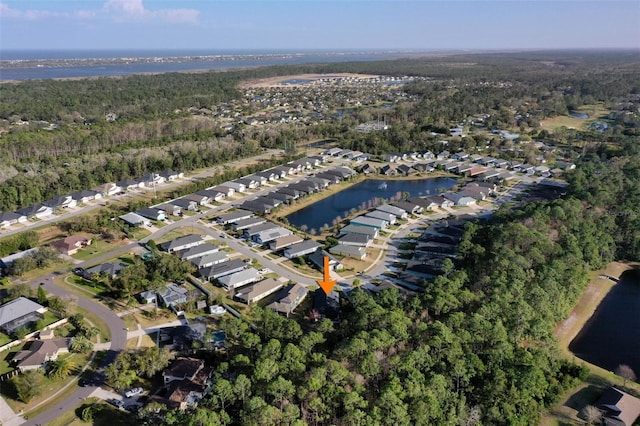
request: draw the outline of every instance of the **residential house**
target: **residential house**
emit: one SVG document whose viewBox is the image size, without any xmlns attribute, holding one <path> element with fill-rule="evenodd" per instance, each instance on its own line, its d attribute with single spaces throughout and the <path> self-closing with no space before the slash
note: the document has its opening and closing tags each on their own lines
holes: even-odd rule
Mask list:
<svg viewBox="0 0 640 426">
<path fill-rule="evenodd" d="M 266 218 L 260 217 L 250 217 L 246 219 L 239 220 L 232 225 L 232 228 L 236 231 L 241 231 L 267 222 Z"/>
<path fill-rule="evenodd" d="M 467 161 L 465 160 L 469 159 L 469 154 L 463 151 L 462 152 L 454 153 L 455 154 L 451 155 L 451 159 L 456 160 L 463 161 Z"/>
<path fill-rule="evenodd" d="M 72 199 L 78 204 L 85 204 L 89 202 L 89 201 L 98 200 L 102 198 L 102 194 L 100 192 L 93 190 L 81 190 L 71 194 Z"/>
<path fill-rule="evenodd" d="M 317 183 L 319 189 L 326 189 L 332 182 L 331 180 L 322 178 L 320 177 L 311 177 L 306 180 L 312 183 Z"/>
<path fill-rule="evenodd" d="M 377 219 L 381 219 L 384 220 L 390 224 L 395 224 L 396 222 L 396 216 L 392 214 L 377 210 L 375 210 L 365 214 L 365 217 L 369 217 Z"/>
<path fill-rule="evenodd" d="M 497 178 L 501 173 L 500 171 L 494 170 L 489 170 L 485 172 L 484 172 L 481 177 L 483 179 L 490 180 Z"/>
<path fill-rule="evenodd" d="M 449 158 L 450 152 L 446 150 L 439 152 L 436 158 L 438 160 L 443 160 Z"/>
<path fill-rule="evenodd" d="M 24 216 L 30 219 L 34 218 L 42 220 L 52 215 L 53 215 L 54 211 L 52 207 L 42 204 L 37 204 L 30 206 L 17 210 L 16 213 L 21 216 Z"/>
<path fill-rule="evenodd" d="M 165 216 L 167 215 L 176 216 L 180 216 L 183 214 L 182 211 L 183 210 L 181 206 L 176 205 L 168 203 L 157 206 L 157 209 L 161 210 L 165 212 Z"/>
<path fill-rule="evenodd" d="M 407 201 L 397 201 L 399 202 L 395 202 L 395 206 L 404 210 L 408 213 L 411 214 L 418 214 L 422 213 L 424 209 L 420 206 L 414 203 Z"/>
<path fill-rule="evenodd" d="M 208 199 L 207 203 L 211 204 L 214 202 L 219 202 L 223 201 L 227 197 L 226 193 L 219 191 L 218 191 L 211 189 L 204 189 L 206 190 L 201 190 L 196 192 L 195 194 L 207 197 Z"/>
<path fill-rule="evenodd" d="M 535 174 L 540 176 L 547 177 L 549 176 L 550 168 L 546 166 L 538 166 L 534 168 L 535 172 Z"/>
<path fill-rule="evenodd" d="M 400 159 L 397 154 L 385 154 L 384 159 L 385 162 L 394 163 L 394 162 L 398 162 Z"/>
<path fill-rule="evenodd" d="M 292 175 L 296 174 L 298 171 L 297 167 L 294 167 L 290 165 L 282 165 L 280 166 L 274 167 L 273 170 L 280 173 L 281 178 Z M 283 175 L 284 172 L 284 177 Z"/>
<path fill-rule="evenodd" d="M 614 387 L 609 387 L 595 404 L 595 407 L 601 411 L 602 415 L 602 424 L 609 426 L 631 426 L 636 424 L 636 420 L 640 417 L 640 399 L 631 395 L 628 393 Z"/>
<path fill-rule="evenodd" d="M 386 228 L 390 224 L 387 220 L 364 216 L 359 216 L 350 220 L 350 224 L 359 226 L 363 226 L 372 227 L 381 230 Z"/>
<path fill-rule="evenodd" d="M 349 224 L 346 226 L 340 229 L 340 235 L 353 234 L 362 234 L 369 235 L 373 239 L 378 238 L 378 234 L 379 232 L 377 228 Z"/>
<path fill-rule="evenodd" d="M 168 169 L 159 173 L 159 176 L 165 180 L 166 181 L 173 181 L 184 177 L 184 173 L 180 172 L 173 171 L 173 170 Z"/>
<path fill-rule="evenodd" d="M 357 173 L 356 171 L 348 167 L 335 167 L 337 168 L 330 169 L 325 172 L 327 173 L 339 176 L 343 180 L 347 179 L 352 176 L 356 175 Z"/>
<path fill-rule="evenodd" d="M 278 239 L 278 238 L 293 234 L 293 233 L 290 229 L 279 227 L 275 229 L 271 229 L 267 231 L 260 232 L 260 233 L 250 238 L 258 244 L 267 244 Z"/>
<path fill-rule="evenodd" d="M 319 249 L 314 252 L 308 255 L 308 259 L 320 270 L 320 272 L 324 273 L 324 259 L 326 256 L 329 260 L 328 265 L 331 271 L 338 271 L 343 269 L 343 265 L 332 255 L 326 251 L 321 249 Z"/>
<path fill-rule="evenodd" d="M 26 215 L 16 213 L 12 212 L 0 212 L 0 228 L 9 226 L 20 223 L 24 223 L 28 221 L 28 219 Z"/>
<path fill-rule="evenodd" d="M 441 195 L 438 195 L 434 196 L 428 196 L 424 198 L 430 203 L 433 203 L 437 205 L 437 207 L 445 208 L 449 208 L 453 206 L 454 204 L 452 201 L 448 200 L 442 196 Z"/>
<path fill-rule="evenodd" d="M 163 251 L 170 253 L 188 249 L 192 247 L 198 246 L 205 243 L 201 235 L 193 234 L 189 234 L 157 245 L 159 249 Z"/>
<path fill-rule="evenodd" d="M 207 330 L 206 323 L 197 321 L 185 325 L 170 327 L 164 327 L 158 330 L 158 342 L 160 347 L 175 352 L 187 352 L 192 353 L 194 345 L 202 347 L 205 342 L 205 335 Z M 175 377 L 180 377 L 178 373 Z M 181 380 L 176 378 L 176 381 Z"/>
<path fill-rule="evenodd" d="M 256 181 L 257 183 L 257 187 L 259 187 L 266 184 L 269 180 L 269 174 L 266 175 L 268 176 L 262 176 L 259 174 L 260 172 L 250 176 L 249 179 L 252 179 Z"/>
<path fill-rule="evenodd" d="M 255 189 L 259 187 L 260 186 L 260 182 L 250 177 L 246 177 L 244 178 L 240 178 L 233 181 L 234 182 L 245 186 L 246 189 Z"/>
<path fill-rule="evenodd" d="M 63 239 L 52 242 L 50 245 L 56 249 L 59 253 L 67 255 L 73 255 L 77 253 L 80 249 L 86 247 L 90 245 L 92 241 L 91 239 L 80 235 L 75 235 L 69 236 Z"/>
<path fill-rule="evenodd" d="M 131 212 L 118 217 L 126 223 L 132 226 L 137 226 L 144 225 L 148 226 L 151 225 L 150 220 L 136 213 Z"/>
<path fill-rule="evenodd" d="M 138 294 L 137 296 L 140 302 L 146 304 L 156 303 L 157 299 L 157 292 L 154 290 L 147 290 L 149 291 L 144 291 Z"/>
<path fill-rule="evenodd" d="M 167 384 L 174 381 L 181 381 L 186 379 L 191 380 L 195 379 L 198 373 L 205 368 L 205 364 L 203 360 L 194 358 L 187 358 L 181 357 L 176 359 L 168 368 L 163 371 L 162 375 L 164 384 Z"/>
<path fill-rule="evenodd" d="M 224 193 L 227 198 L 234 196 L 236 192 L 236 189 L 232 187 L 225 185 L 219 185 L 208 189 L 219 192 Z"/>
<path fill-rule="evenodd" d="M 435 154 L 434 153 L 430 151 L 425 151 L 427 152 L 422 153 L 422 158 L 426 160 L 432 160 L 435 158 Z"/>
<path fill-rule="evenodd" d="M 150 208 L 146 207 L 148 208 L 143 208 L 135 212 L 137 214 L 148 219 L 150 219 L 156 221 L 164 221 L 166 217 L 164 211 L 158 209 L 152 208 Z"/>
<path fill-rule="evenodd" d="M 373 174 L 375 174 L 377 171 L 375 167 L 369 163 L 365 163 L 361 168 L 361 172 L 366 175 Z"/>
<path fill-rule="evenodd" d="M 287 195 L 291 195 L 293 199 L 297 199 L 301 196 L 306 195 L 306 193 L 305 192 L 294 188 L 289 187 L 279 188 L 278 191 L 279 193 Z"/>
<path fill-rule="evenodd" d="M 313 162 L 306 158 L 303 158 L 298 160 L 287 163 L 288 165 L 292 165 L 293 167 L 297 167 L 299 171 L 301 171 L 312 168 L 315 161 Z"/>
<path fill-rule="evenodd" d="M 180 198 L 173 200 L 170 202 L 172 205 L 180 207 L 183 211 L 198 211 L 198 203 L 195 201 L 190 200 L 185 197 L 181 198 Z"/>
<path fill-rule="evenodd" d="M 262 232 L 276 229 L 281 227 L 273 222 L 265 221 L 267 222 L 256 225 L 244 230 L 244 236 L 249 239 L 253 239 L 254 236 Z"/>
<path fill-rule="evenodd" d="M 380 174 L 382 174 L 388 176 L 393 176 L 397 175 L 397 171 L 393 166 L 389 165 L 384 165 L 380 170 Z"/>
<path fill-rule="evenodd" d="M 407 176 L 416 172 L 416 170 L 412 167 L 408 165 L 404 164 L 400 164 L 397 168 L 396 167 L 397 173 Z"/>
<path fill-rule="evenodd" d="M 289 200 L 293 199 L 293 196 L 291 195 L 278 192 L 274 192 L 267 194 L 267 198 L 272 198 L 272 199 L 280 201 L 281 203 L 285 203 L 289 202 Z"/>
<path fill-rule="evenodd" d="M 128 265 L 122 262 L 105 262 L 105 263 L 94 266 L 86 269 L 82 272 L 81 276 L 87 280 L 92 280 L 95 274 L 100 275 L 104 275 L 109 276 L 113 278 L 117 277 L 122 269 L 126 268 Z"/>
<path fill-rule="evenodd" d="M 470 177 L 474 177 L 482 174 L 486 172 L 487 170 L 485 167 L 477 166 L 473 167 L 465 174 Z"/>
<path fill-rule="evenodd" d="M 156 173 L 150 173 L 142 176 L 138 181 L 143 183 L 145 187 L 153 187 L 160 184 L 163 184 L 166 180 L 164 177 Z"/>
<path fill-rule="evenodd" d="M 247 264 L 246 262 L 240 259 L 233 259 L 226 262 L 214 265 L 198 270 L 198 275 L 202 278 L 207 280 L 212 281 L 219 278 L 233 273 L 238 272 L 246 268 Z"/>
<path fill-rule="evenodd" d="M 273 207 L 273 205 L 264 203 L 265 202 L 260 202 L 256 200 L 249 201 L 245 201 L 240 207 L 245 210 L 248 210 L 254 213 L 263 215 L 269 213 Z"/>
<path fill-rule="evenodd" d="M 467 174 L 474 168 L 474 166 L 466 164 L 459 164 L 456 169 L 456 171 L 457 173 L 462 175 Z"/>
<path fill-rule="evenodd" d="M 340 175 L 333 173 L 324 172 L 320 172 L 315 175 L 316 177 L 328 180 L 330 184 L 336 184 L 340 183 L 343 179 Z"/>
<path fill-rule="evenodd" d="M 136 180 L 128 179 L 126 179 L 115 183 L 118 187 L 122 188 L 123 191 L 133 191 L 140 188 L 144 187 L 144 183 L 141 182 Z"/>
<path fill-rule="evenodd" d="M 435 168 L 428 163 L 418 163 L 413 165 L 413 168 L 419 172 L 428 173 L 433 172 Z"/>
<path fill-rule="evenodd" d="M 169 307 L 173 307 L 179 304 L 187 303 L 187 297 L 188 291 L 187 289 L 174 284 L 168 284 L 165 289 L 158 292 L 158 297 L 160 301 L 164 306 Z"/>
<path fill-rule="evenodd" d="M 212 266 L 221 263 L 229 261 L 229 256 L 225 251 L 220 251 L 211 253 L 198 257 L 191 258 L 190 261 L 197 269 L 200 269 Z"/>
<path fill-rule="evenodd" d="M 195 202 L 199 205 L 201 206 L 210 203 L 210 199 L 207 195 L 195 193 L 193 194 L 189 194 L 182 197 L 182 199 L 183 199 Z"/>
<path fill-rule="evenodd" d="M 269 208 L 269 210 L 270 210 L 281 205 L 283 201 L 279 199 L 274 198 L 267 196 L 261 196 L 253 200 L 251 200 L 257 203 L 263 204 Z"/>
<path fill-rule="evenodd" d="M 329 249 L 329 252 L 333 254 L 338 255 L 349 257 L 357 259 L 364 260 L 366 253 L 366 249 L 363 247 L 361 247 L 339 243 Z"/>
<path fill-rule="evenodd" d="M 296 284 L 290 285 L 280 291 L 275 301 L 267 307 L 288 317 L 302 302 L 308 294 L 308 290 L 303 286 L 297 283 Z"/>
<path fill-rule="evenodd" d="M 341 314 L 340 297 L 337 291 L 333 290 L 327 295 L 323 290 L 319 289 L 313 292 L 313 306 L 312 310 L 309 314 L 310 318 L 315 321 L 325 318 L 333 319 L 334 320 L 339 318 Z"/>
<path fill-rule="evenodd" d="M 255 303 L 264 298 L 274 293 L 283 287 L 283 283 L 273 278 L 269 278 L 242 288 L 235 294 L 235 298 L 240 300 L 247 304 Z"/>
<path fill-rule="evenodd" d="M 376 210 L 392 214 L 398 219 L 402 219 L 405 220 L 409 217 L 406 211 L 397 207 L 387 204 L 383 204 L 385 205 L 377 206 Z"/>
<path fill-rule="evenodd" d="M 270 242 L 269 247 L 272 251 L 278 251 L 290 246 L 296 244 L 303 242 L 303 238 L 299 236 L 294 234 L 284 236 L 280 237 Z"/>
<path fill-rule="evenodd" d="M 448 192 L 443 194 L 444 197 L 452 202 L 457 206 L 468 206 L 475 205 L 476 201 L 474 198 L 457 193 Z"/>
<path fill-rule="evenodd" d="M 190 260 L 195 258 L 200 257 L 219 252 L 219 247 L 210 243 L 204 243 L 181 251 L 177 251 L 176 253 L 180 259 L 185 260 Z"/>
<path fill-rule="evenodd" d="M 72 208 L 77 206 L 77 200 L 73 199 L 71 195 L 64 195 L 60 196 L 56 196 L 44 202 L 44 205 L 50 207 L 54 210 L 59 209 Z"/>
<path fill-rule="evenodd" d="M 234 190 L 234 191 L 239 193 L 243 193 L 247 191 L 247 188 L 245 184 L 234 181 L 229 181 L 231 182 L 224 182 L 223 186 Z M 214 187 L 213 189 L 218 189 L 218 187 Z"/>
<path fill-rule="evenodd" d="M 54 361 L 62 354 L 69 352 L 70 338 L 59 338 L 57 339 L 49 339 L 32 341 L 26 345 L 29 349 L 24 349 L 16 353 L 12 358 L 11 362 L 22 372 L 35 369 L 44 368 L 47 362 Z"/>
<path fill-rule="evenodd" d="M 335 147 L 334 147 L 325 151 L 324 154 L 332 156 L 336 156 L 342 152 L 342 149 Z"/>
<path fill-rule="evenodd" d="M 116 183 L 111 182 L 103 185 L 99 187 L 93 190 L 105 196 L 113 196 L 120 193 L 124 191 L 124 189 Z"/>
<path fill-rule="evenodd" d="M 364 234 L 344 234 L 338 238 L 339 242 L 344 245 L 348 245 L 362 247 L 366 247 L 370 246 L 373 240 L 371 236 Z"/>
<path fill-rule="evenodd" d="M 469 156 L 469 161 L 471 161 L 475 163 L 481 163 L 484 157 L 481 155 L 477 154 L 473 154 Z"/>
<path fill-rule="evenodd" d="M 279 173 L 277 174 L 272 170 L 268 170 L 264 171 L 261 171 L 254 174 L 254 176 L 258 176 L 266 180 L 261 183 L 263 184 L 267 183 L 267 181 L 274 181 L 280 178 L 281 177 Z"/>
<path fill-rule="evenodd" d="M 0 330 L 7 334 L 12 334 L 20 328 L 34 323 L 44 318 L 44 313 L 48 310 L 45 307 L 24 297 L 19 297 L 0 306 Z"/>
<path fill-rule="evenodd" d="M 440 204 L 428 198 L 415 197 L 411 197 L 413 198 L 408 199 L 408 202 L 415 204 L 421 207 L 425 210 L 432 211 L 441 206 L 440 205 Z"/>
<path fill-rule="evenodd" d="M 7 269 L 11 267 L 11 266 L 16 260 L 24 258 L 28 256 L 32 256 L 39 248 L 33 248 L 31 249 L 25 250 L 0 258 L 0 273 Z"/>
<path fill-rule="evenodd" d="M 299 243 L 291 245 L 285 249 L 284 254 L 285 257 L 291 259 L 302 256 L 310 254 L 316 251 L 322 245 L 314 240 L 310 239 Z"/>
<path fill-rule="evenodd" d="M 218 278 L 218 282 L 225 290 L 229 290 L 237 288 L 252 283 L 256 281 L 260 278 L 260 273 L 256 269 L 252 268 L 248 268 L 241 271 L 237 272 Z"/>
<path fill-rule="evenodd" d="M 255 215 L 252 212 L 244 210 L 237 210 L 220 216 L 215 220 L 219 223 L 224 224 L 229 224 L 238 222 L 238 221 L 250 218 Z"/>
</svg>

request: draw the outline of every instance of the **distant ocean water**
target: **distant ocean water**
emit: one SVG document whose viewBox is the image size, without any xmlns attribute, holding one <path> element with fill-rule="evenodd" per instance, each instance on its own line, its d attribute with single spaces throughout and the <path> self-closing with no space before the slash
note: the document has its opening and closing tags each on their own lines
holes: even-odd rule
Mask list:
<svg viewBox="0 0 640 426">
<path fill-rule="evenodd" d="M 426 52 L 404 51 L 295 51 L 273 50 L 250 51 L 234 50 L 223 51 L 189 50 L 103 50 L 96 51 L 66 50 L 38 51 L 34 50 L 13 50 L 0 52 L 0 80 L 15 80 L 115 76 L 145 73 L 158 73 L 184 71 L 227 69 L 275 65 L 313 63 L 327 63 L 391 59 L 415 56 Z M 115 59 L 117 63 L 107 63 Z"/>
</svg>

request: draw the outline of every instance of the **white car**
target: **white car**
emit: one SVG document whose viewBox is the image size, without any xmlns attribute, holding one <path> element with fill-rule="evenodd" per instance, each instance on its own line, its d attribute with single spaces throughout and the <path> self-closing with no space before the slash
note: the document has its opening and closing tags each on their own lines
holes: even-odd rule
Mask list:
<svg viewBox="0 0 640 426">
<path fill-rule="evenodd" d="M 124 393 L 124 395 L 126 398 L 130 398 L 141 394 L 143 393 L 143 389 L 141 387 L 137 387 L 129 390 Z"/>
</svg>

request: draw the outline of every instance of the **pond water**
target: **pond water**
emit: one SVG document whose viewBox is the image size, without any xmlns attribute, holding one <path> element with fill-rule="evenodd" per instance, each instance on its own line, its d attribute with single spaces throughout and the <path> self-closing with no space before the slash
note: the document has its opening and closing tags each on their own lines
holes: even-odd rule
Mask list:
<svg viewBox="0 0 640 426">
<path fill-rule="evenodd" d="M 626 271 L 621 277 L 620 280 L 603 300 L 592 317 L 585 325 L 569 346 L 570 351 L 580 358 L 610 371 L 614 371 L 620 364 L 625 364 L 631 367 L 639 378 L 640 376 L 640 270 Z"/>
<path fill-rule="evenodd" d="M 569 115 L 574 118 L 583 119 L 588 119 L 589 117 L 587 114 L 574 111 L 569 114 Z"/>
<path fill-rule="evenodd" d="M 289 223 L 297 227 L 305 225 L 309 230 L 313 229 L 318 230 L 324 225 L 332 226 L 334 220 L 339 217 L 343 218 L 349 215 L 349 211 L 354 208 L 359 210 L 365 208 L 377 198 L 389 199 L 400 196 L 405 192 L 413 196 L 435 195 L 440 190 L 447 190 L 454 186 L 457 181 L 451 178 L 427 178 L 429 179 L 406 180 L 366 180 L 308 206 L 287 216 Z"/>
</svg>

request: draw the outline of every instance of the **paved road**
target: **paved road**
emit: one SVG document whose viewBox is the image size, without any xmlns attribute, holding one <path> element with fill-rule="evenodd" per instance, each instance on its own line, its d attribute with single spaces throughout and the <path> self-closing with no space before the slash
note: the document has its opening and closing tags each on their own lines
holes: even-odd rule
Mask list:
<svg viewBox="0 0 640 426">
<path fill-rule="evenodd" d="M 115 313 L 105 306 L 101 304 L 83 297 L 79 297 L 75 294 L 68 291 L 53 284 L 53 278 L 58 275 L 54 273 L 37 282 L 30 283 L 35 289 L 41 281 L 45 290 L 49 293 L 62 298 L 71 297 L 78 300 L 78 306 L 91 312 L 97 315 L 106 322 L 110 330 L 111 338 L 111 346 L 101 366 L 104 367 L 112 362 L 118 352 L 124 350 L 126 346 L 127 334 L 124 323 Z M 42 425 L 52 421 L 59 417 L 61 413 L 64 413 L 72 410 L 99 387 L 98 383 L 95 385 L 78 388 L 75 392 L 64 400 L 32 419 L 28 419 L 25 425 Z"/>
</svg>

